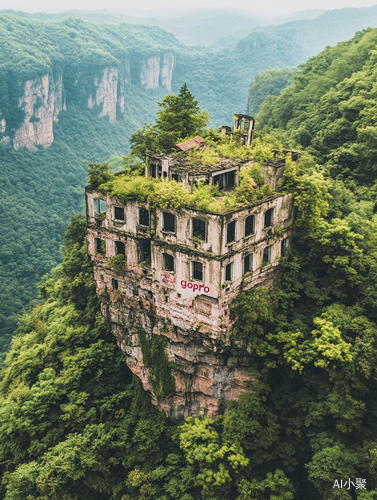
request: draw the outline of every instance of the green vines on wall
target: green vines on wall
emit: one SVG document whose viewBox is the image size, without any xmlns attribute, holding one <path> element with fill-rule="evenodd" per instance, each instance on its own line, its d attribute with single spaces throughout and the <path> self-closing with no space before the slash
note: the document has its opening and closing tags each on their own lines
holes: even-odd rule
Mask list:
<svg viewBox="0 0 377 500">
<path fill-rule="evenodd" d="M 174 363 L 168 361 L 166 350 L 166 337 L 153 334 L 150 340 L 148 339 L 144 330 L 140 328 L 138 335 L 142 352 L 144 365 L 150 369 L 149 381 L 153 388 L 155 394 L 157 398 L 163 397 L 175 391 L 175 380 L 170 370 L 175 367 Z"/>
</svg>

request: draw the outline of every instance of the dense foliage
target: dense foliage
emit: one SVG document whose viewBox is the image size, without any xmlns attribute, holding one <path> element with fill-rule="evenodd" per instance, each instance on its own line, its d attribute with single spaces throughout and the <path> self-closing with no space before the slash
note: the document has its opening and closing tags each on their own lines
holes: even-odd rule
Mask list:
<svg viewBox="0 0 377 500">
<path fill-rule="evenodd" d="M 283 90 L 290 85 L 292 77 L 295 72 L 295 68 L 269 68 L 256 76 L 254 80 L 250 84 L 249 88 L 248 109 L 247 113 L 252 116 L 255 116 L 260 110 L 263 102 L 267 96 L 279 96 L 282 91 Z"/>
<path fill-rule="evenodd" d="M 377 149 L 375 119 L 377 110 L 376 105 L 376 63 L 375 48 L 377 40 L 377 30 L 371 29 L 359 33 L 351 40 L 328 48 L 316 57 L 309 60 L 293 78 L 293 84 L 281 94 L 278 99 L 267 101 L 258 117 L 260 125 L 284 128 L 292 138 L 313 154 L 319 162 L 326 165 L 333 176 L 352 177 L 361 182 L 370 183 L 377 179 Z"/>
<path fill-rule="evenodd" d="M 30 301 L 37 298 L 35 284 L 61 260 L 59 249 L 64 225 L 71 215 L 79 211 L 84 211 L 84 199 L 83 190 L 86 179 L 86 167 L 84 160 L 91 162 L 103 162 L 113 154 L 124 155 L 129 149 L 128 138 L 133 128 L 142 123 L 129 120 L 120 120 L 114 123 L 109 123 L 106 118 L 99 119 L 94 111 L 71 105 L 67 112 L 60 115 L 59 122 L 55 124 L 55 141 L 49 148 L 36 151 L 19 150 L 15 151 L 11 145 L 0 145 L 0 194 L 0 223 L 2 230 L 2 236 L 0 244 L 0 278 L 2 285 L 0 292 L 0 300 L 2 307 L 0 313 L 0 355 L 8 350 L 11 335 L 17 326 L 17 318 Z M 151 119 L 157 107 L 143 101 L 142 96 L 134 96 L 134 100 L 128 111 L 136 117 L 138 109 Z M 119 156 L 109 161 L 114 171 L 124 169 L 128 165 Z M 159 98 L 161 92 L 154 92 L 155 98 Z"/>
</svg>

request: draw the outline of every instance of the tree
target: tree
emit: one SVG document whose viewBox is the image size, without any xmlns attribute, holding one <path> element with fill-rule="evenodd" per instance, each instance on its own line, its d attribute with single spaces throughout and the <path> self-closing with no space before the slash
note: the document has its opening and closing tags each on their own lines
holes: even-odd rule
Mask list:
<svg viewBox="0 0 377 500">
<path fill-rule="evenodd" d="M 199 104 L 189 90 L 185 83 L 180 90 L 178 96 L 173 94 L 165 96 L 163 100 L 158 103 L 161 109 L 157 113 L 158 116 L 155 125 L 149 124 L 144 124 L 143 128 L 138 130 L 132 135 L 130 140 L 132 153 L 144 159 L 147 150 L 153 150 L 167 153 L 171 152 L 176 144 L 185 139 L 200 133 L 201 130 L 205 128 L 208 123 L 210 116 L 207 111 L 200 109 Z"/>
</svg>

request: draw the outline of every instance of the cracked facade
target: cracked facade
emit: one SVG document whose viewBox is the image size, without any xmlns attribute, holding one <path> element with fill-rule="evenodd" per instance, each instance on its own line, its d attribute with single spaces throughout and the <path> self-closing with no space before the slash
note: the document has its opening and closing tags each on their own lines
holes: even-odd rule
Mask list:
<svg viewBox="0 0 377 500">
<path fill-rule="evenodd" d="M 250 347 L 231 336 L 230 304 L 241 290 L 260 285 L 269 286 L 278 272 L 279 259 L 289 245 L 293 216 L 293 194 L 275 194 L 247 208 L 241 208 L 225 213 L 202 212 L 190 209 L 168 210 L 159 209 L 149 212 L 146 204 L 135 202 L 122 203 L 116 198 L 100 192 L 87 190 L 88 249 L 94 268 L 94 274 L 103 314 L 111 320 L 113 332 L 130 368 L 141 380 L 145 389 L 151 393 L 154 404 L 174 419 L 198 413 L 214 416 L 224 411 L 229 401 L 237 398 L 245 388 L 245 382 L 250 379 Z M 210 184 L 223 183 L 223 189 L 230 189 L 237 184 L 237 171 L 243 166 L 241 161 L 225 160 L 215 167 L 197 167 L 196 171 L 186 168 L 184 163 L 176 163 L 173 156 L 151 155 L 146 166 L 146 175 L 177 180 L 188 186 L 199 180 L 207 180 Z M 164 336 L 166 340 L 166 352 L 176 388 L 165 394 L 160 392 L 157 398 L 153 383 L 153 368 L 145 365 L 139 333 L 142 329 L 149 340 L 155 335 Z M 276 161 L 265 165 L 265 182 L 276 188 L 285 161 Z M 125 255 L 120 270 L 111 266 L 111 259 L 118 254 Z"/>
</svg>

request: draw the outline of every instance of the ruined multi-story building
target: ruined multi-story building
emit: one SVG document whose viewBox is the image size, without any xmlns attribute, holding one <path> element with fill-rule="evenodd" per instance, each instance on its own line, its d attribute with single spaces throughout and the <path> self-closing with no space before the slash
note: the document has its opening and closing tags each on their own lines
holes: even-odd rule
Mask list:
<svg viewBox="0 0 377 500">
<path fill-rule="evenodd" d="M 110 319 L 113 331 L 131 369 L 141 380 L 145 389 L 151 393 L 154 403 L 173 419 L 197 413 L 216 414 L 223 411 L 229 401 L 238 397 L 250 376 L 251 349 L 231 335 L 230 305 L 239 292 L 258 285 L 270 285 L 278 272 L 279 260 L 289 246 L 293 217 L 293 202 L 291 194 L 276 193 L 246 208 L 242 207 L 223 213 L 217 213 L 189 208 L 171 209 L 156 208 L 151 211 L 146 203 L 130 201 L 124 204 L 117 198 L 106 193 L 86 189 L 89 252 L 94 268 L 94 274 L 103 314 Z M 199 181 L 220 187 L 224 191 L 231 191 L 238 183 L 238 173 L 247 162 L 223 158 L 215 165 L 207 166 L 190 163 L 190 157 L 151 154 L 147 161 L 145 175 L 180 182 L 189 190 Z M 140 331 L 148 342 L 155 334 L 166 338 L 165 352 L 170 365 L 175 387 L 165 394 L 160 391 L 157 395 L 153 385 L 153 367 L 143 360 L 143 348 Z M 276 191 L 286 160 L 277 160 L 266 164 L 263 168 L 266 182 Z M 120 270 L 110 264 L 116 255 L 124 255 L 124 261 Z M 196 137 L 188 147 L 201 147 L 200 137 Z M 181 143 L 181 151 L 185 151 L 185 144 Z"/>
</svg>

